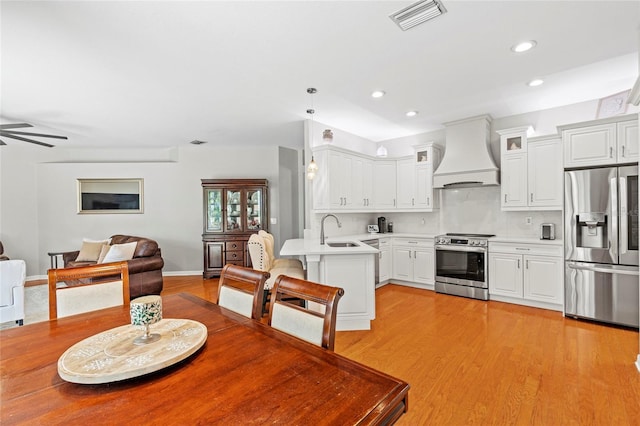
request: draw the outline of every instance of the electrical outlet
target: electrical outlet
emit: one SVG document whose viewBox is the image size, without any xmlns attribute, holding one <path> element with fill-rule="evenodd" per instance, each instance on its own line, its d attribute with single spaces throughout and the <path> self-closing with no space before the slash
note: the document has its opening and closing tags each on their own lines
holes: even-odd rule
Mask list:
<svg viewBox="0 0 640 426">
<path fill-rule="evenodd" d="M 421 224 L 424 225 L 425 225 L 425 220 L 423 217 L 421 220 Z"/>
<path fill-rule="evenodd" d="M 532 225 L 532 217 L 526 217 L 525 221 L 526 225 Z"/>
</svg>

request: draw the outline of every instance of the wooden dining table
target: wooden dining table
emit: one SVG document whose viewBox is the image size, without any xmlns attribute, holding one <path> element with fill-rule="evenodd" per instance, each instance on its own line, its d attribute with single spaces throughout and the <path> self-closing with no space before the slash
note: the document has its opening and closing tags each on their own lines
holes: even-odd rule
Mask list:
<svg viewBox="0 0 640 426">
<path fill-rule="evenodd" d="M 129 310 L 125 307 L 116 307 L 0 331 L 0 424 L 123 424 L 214 424 L 237 425 L 260 424 L 305 425 L 362 425 L 393 424 L 407 409 L 409 385 L 403 381 L 334 353 L 278 331 L 265 324 L 241 316 L 191 294 L 181 293 L 162 298 L 164 318 L 188 319 L 202 323 L 208 330 L 207 340 L 198 352 L 176 364 L 143 376 L 104 384 L 78 384 L 65 381 L 58 375 L 57 364 L 60 357 L 69 347 L 86 338 L 130 322 Z"/>
</svg>

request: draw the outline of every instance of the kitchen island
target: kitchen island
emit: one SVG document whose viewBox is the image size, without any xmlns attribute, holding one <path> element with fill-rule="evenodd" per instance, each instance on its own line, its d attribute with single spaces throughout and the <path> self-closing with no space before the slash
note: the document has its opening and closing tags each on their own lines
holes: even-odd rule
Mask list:
<svg viewBox="0 0 640 426">
<path fill-rule="evenodd" d="M 355 239 L 340 239 L 334 238 L 321 245 L 319 239 L 294 239 L 285 241 L 280 252 L 280 256 L 304 256 L 307 267 L 307 280 L 343 288 L 345 292 L 338 305 L 336 330 L 367 330 L 371 328 L 370 322 L 375 318 L 375 276 L 374 267 L 375 258 L 378 254 L 378 250 Z"/>
</svg>

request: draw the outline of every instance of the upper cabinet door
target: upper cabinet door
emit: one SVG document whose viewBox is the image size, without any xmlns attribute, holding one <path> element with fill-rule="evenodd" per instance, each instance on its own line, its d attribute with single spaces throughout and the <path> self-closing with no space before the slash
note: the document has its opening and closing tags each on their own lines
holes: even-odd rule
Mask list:
<svg viewBox="0 0 640 426">
<path fill-rule="evenodd" d="M 222 207 L 223 203 L 222 198 L 222 189 L 205 189 L 204 193 L 205 211 L 205 232 L 222 232 L 223 220 L 223 214 Z"/>
<path fill-rule="evenodd" d="M 377 209 L 391 209 L 396 207 L 396 162 L 389 160 L 387 161 L 376 161 L 374 164 L 374 207 Z"/>
<path fill-rule="evenodd" d="M 527 207 L 527 153 L 521 153 L 519 154 L 514 154 L 502 157 L 501 174 L 501 205 L 503 210 L 515 207 Z"/>
<path fill-rule="evenodd" d="M 638 129 L 638 120 L 632 120 L 619 123 L 617 123 L 617 145 L 618 163 L 623 163 L 636 162 L 640 159 L 639 150 L 640 137 Z"/>
<path fill-rule="evenodd" d="M 550 139 L 537 142 L 530 142 L 528 149 L 528 191 L 529 195 L 528 204 L 531 207 L 544 207 L 549 209 L 562 210 L 563 194 L 563 177 L 561 139 Z"/>
<path fill-rule="evenodd" d="M 397 204 L 398 208 L 415 208 L 415 180 L 416 182 L 415 171 L 416 166 L 413 158 L 402 160 L 397 160 L 396 165 L 397 180 L 396 184 Z"/>
<path fill-rule="evenodd" d="M 604 165 L 613 164 L 617 161 L 616 142 L 616 123 L 604 124 L 563 130 L 562 136 L 564 147 L 564 163 L 565 167 L 578 167 Z"/>
<path fill-rule="evenodd" d="M 416 175 L 415 206 L 417 209 L 428 210 L 433 209 L 438 207 L 439 203 L 436 202 L 435 196 L 435 192 L 433 188 L 433 166 L 430 164 L 425 164 L 416 166 L 415 175 Z"/>
</svg>

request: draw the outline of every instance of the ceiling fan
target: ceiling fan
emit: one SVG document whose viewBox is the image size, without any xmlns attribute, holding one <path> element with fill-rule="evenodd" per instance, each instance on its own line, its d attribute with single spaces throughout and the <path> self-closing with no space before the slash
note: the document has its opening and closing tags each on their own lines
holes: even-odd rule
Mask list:
<svg viewBox="0 0 640 426">
<path fill-rule="evenodd" d="M 6 137 L 47 147 L 54 147 L 54 145 L 25 137 L 23 136 L 63 139 L 69 139 L 65 136 L 62 136 L 46 134 L 36 133 L 17 131 L 12 129 L 33 127 L 33 125 L 26 123 L 17 123 L 15 124 L 6 124 L 0 125 L 0 137 Z M 7 145 L 4 141 L 0 140 L 0 145 Z"/>
</svg>

